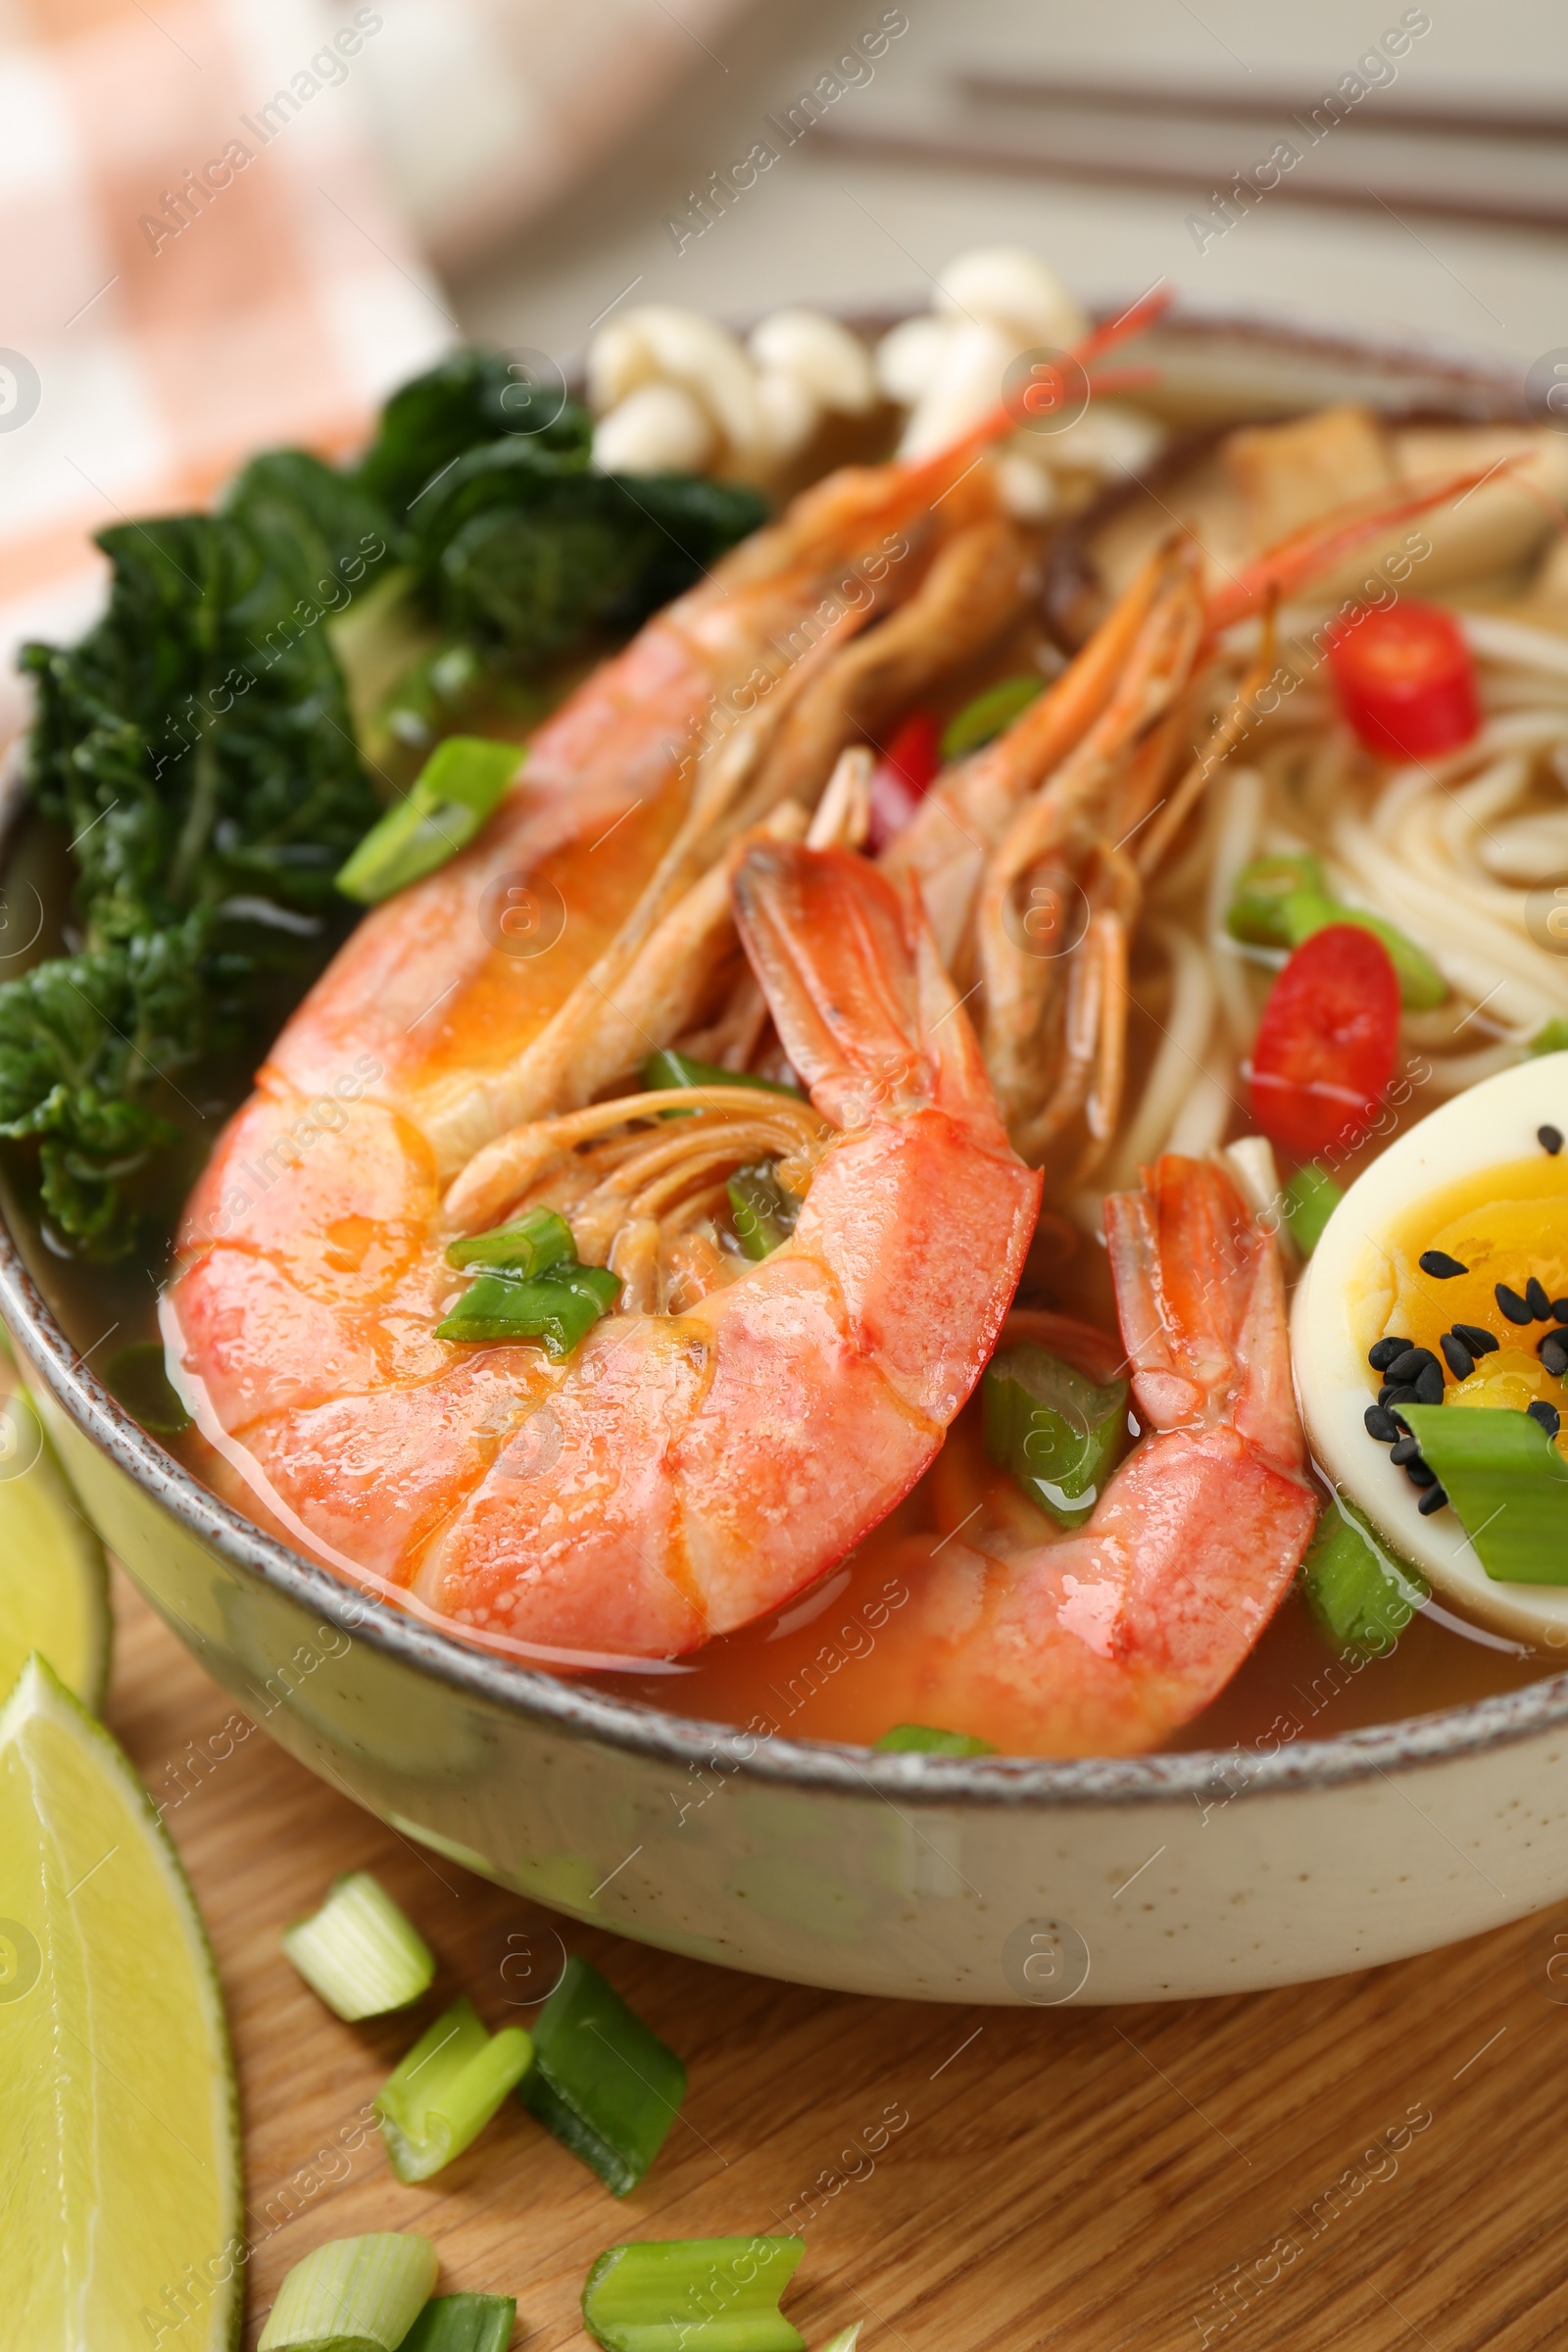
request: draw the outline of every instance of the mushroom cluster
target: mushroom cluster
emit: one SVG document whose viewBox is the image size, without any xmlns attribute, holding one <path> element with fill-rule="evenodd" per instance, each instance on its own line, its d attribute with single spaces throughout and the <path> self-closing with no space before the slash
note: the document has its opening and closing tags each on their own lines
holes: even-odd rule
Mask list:
<svg viewBox="0 0 1568 2352">
<path fill-rule="evenodd" d="M 915 458 L 947 444 L 994 408 L 1016 362 L 1061 354 L 1085 336 L 1090 320 L 1054 271 L 1022 248 L 982 248 L 957 257 L 936 281 L 931 308 L 897 324 L 872 350 L 840 321 L 819 311 L 792 307 L 767 316 L 745 341 L 697 312 L 669 305 L 644 305 L 608 323 L 589 348 L 587 391 L 597 417 L 593 459 L 601 470 L 632 474 L 666 470 L 712 471 L 766 483 L 804 449 L 827 416 L 864 416 L 882 401 L 906 412 L 897 452 Z M 1043 518 L 1056 506 L 1061 473 L 1108 474 L 1142 467 L 1163 437 L 1157 421 L 1130 404 L 1098 398 L 1082 413 L 1013 434 L 998 456 L 1004 499 L 1020 517 Z"/>
</svg>

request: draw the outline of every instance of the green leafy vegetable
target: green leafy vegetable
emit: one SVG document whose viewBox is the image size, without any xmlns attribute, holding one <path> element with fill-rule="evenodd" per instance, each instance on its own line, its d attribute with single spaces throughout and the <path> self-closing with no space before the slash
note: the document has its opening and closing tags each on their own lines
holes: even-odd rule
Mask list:
<svg viewBox="0 0 1568 2352">
<path fill-rule="evenodd" d="M 1290 1231 L 1303 1256 L 1311 1256 L 1333 1212 L 1344 1196 L 1344 1188 L 1314 1161 L 1298 1168 L 1283 1190 L 1282 1204 Z"/>
<path fill-rule="evenodd" d="M 614 2247 L 600 2256 L 589 2272 L 582 2297 L 584 2328 L 607 2352 L 804 2352 L 804 2339 L 776 2306 L 805 2253 L 805 2240 L 795 2235 L 641 2242 Z"/>
<path fill-rule="evenodd" d="M 586 1961 L 575 1955 L 533 2024 L 535 2062 L 518 2094 L 531 2114 L 620 2197 L 635 2189 L 662 2146 L 687 2090 L 686 2069 L 681 2061 Z"/>
<path fill-rule="evenodd" d="M 873 1743 L 877 1750 L 887 1752 L 925 1752 L 957 1756 L 971 1756 L 998 1752 L 993 1744 L 977 1737 L 916 1724 L 901 1724 L 890 1729 Z"/>
<path fill-rule="evenodd" d="M 1416 1570 L 1393 1551 L 1356 1507 L 1338 1493 L 1332 1494 L 1320 1517 L 1298 1576 L 1300 1593 L 1314 1619 L 1339 1647 L 1371 1656 L 1389 1651 L 1426 1594 L 1426 1584 Z"/>
<path fill-rule="evenodd" d="M 951 719 L 941 738 L 941 757 L 944 763 L 954 761 L 1001 734 L 1044 691 L 1045 681 L 1039 674 L 1029 673 L 1006 678 L 977 696 Z"/>
<path fill-rule="evenodd" d="M 592 438 L 592 418 L 581 404 L 535 387 L 503 353 L 479 347 L 458 351 L 396 392 L 385 405 L 377 437 L 360 463 L 356 479 L 400 522 L 423 489 L 457 458 L 475 446 L 511 435 L 524 435 L 557 452 L 586 456 Z"/>
<path fill-rule="evenodd" d="M 1568 1585 L 1568 1464 L 1539 1422 L 1526 1412 L 1497 1407 L 1401 1404 L 1398 1409 L 1416 1440 L 1423 1460 L 1435 1472 L 1488 1576 L 1494 1580 L 1538 1585 Z"/>
<path fill-rule="evenodd" d="M 375 905 L 445 863 L 472 839 L 501 801 L 522 762 L 523 753 L 515 743 L 454 734 L 443 741 L 429 758 L 410 793 L 373 825 L 336 875 L 336 887 L 343 895 L 364 905 Z"/>
<path fill-rule="evenodd" d="M 1076 1527 L 1088 1518 L 1105 1479 L 1127 1445 L 1128 1382 L 1098 1385 L 1040 1346 L 1023 1344 L 998 1349 L 985 1372 L 982 1395 L 984 1442 L 988 1457 L 1009 1471 L 1027 1495 L 1064 1526 Z"/>
</svg>

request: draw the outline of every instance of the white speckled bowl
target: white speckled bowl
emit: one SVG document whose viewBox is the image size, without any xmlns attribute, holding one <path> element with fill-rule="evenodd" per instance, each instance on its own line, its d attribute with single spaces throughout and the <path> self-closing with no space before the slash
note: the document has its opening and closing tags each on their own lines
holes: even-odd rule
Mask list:
<svg viewBox="0 0 1568 2352">
<path fill-rule="evenodd" d="M 218 1501 L 117 1406 L 55 1320 L 24 1258 L 17 1218 L 0 1235 L 0 1308 L 84 1505 L 140 1589 L 217 1680 L 290 1751 L 409 1836 L 541 1902 L 637 1938 L 760 1974 L 874 1994 L 996 2003 L 1182 1999 L 1320 1977 L 1428 1949 L 1568 1896 L 1568 1676 L 1471 1706 L 1329 1740 L 1115 1761 L 965 1760 L 748 1738 L 666 1715 L 483 1655 L 352 1591 Z M 1171 378 L 1231 385 L 1238 413 L 1284 413 L 1349 396 L 1495 416 L 1521 414 L 1518 383 L 1444 355 L 1384 353 L 1293 330 L 1177 320 L 1161 331 L 1159 355 Z"/>
</svg>

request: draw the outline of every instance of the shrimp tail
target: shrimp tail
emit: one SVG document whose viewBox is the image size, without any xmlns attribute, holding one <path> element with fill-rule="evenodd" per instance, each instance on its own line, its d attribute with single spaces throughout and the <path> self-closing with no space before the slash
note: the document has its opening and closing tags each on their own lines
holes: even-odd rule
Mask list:
<svg viewBox="0 0 1568 2352">
<path fill-rule="evenodd" d="M 1241 1439 L 1276 1467 L 1296 1473 L 1303 1461 L 1302 1439 L 1291 1390 L 1284 1287 L 1277 1246 L 1254 1219 L 1227 1172 L 1218 1163 L 1166 1154 L 1145 1176 L 1143 1189 L 1106 1198 L 1105 1228 L 1122 1333 L 1139 1410 L 1159 1431 L 1201 1429 L 1222 1418 L 1232 1423 Z"/>
<path fill-rule="evenodd" d="M 731 886 L 738 931 L 773 1016 L 786 1055 L 824 1116 L 843 1129 L 863 1125 L 878 1108 L 896 1112 L 931 1103 L 964 1119 L 1005 1153 L 1006 1140 L 976 1039 L 936 951 L 919 904 L 855 854 L 834 850 L 816 852 L 787 843 L 758 843 L 740 863 Z"/>
</svg>

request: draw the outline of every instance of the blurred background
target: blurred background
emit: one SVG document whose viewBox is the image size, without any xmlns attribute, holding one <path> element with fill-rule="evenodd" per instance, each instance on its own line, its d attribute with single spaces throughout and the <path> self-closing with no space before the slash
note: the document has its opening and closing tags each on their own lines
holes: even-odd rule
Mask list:
<svg viewBox="0 0 1568 2352">
<path fill-rule="evenodd" d="M 0 637 L 72 632 L 89 615 L 99 577 L 83 535 L 115 516 L 207 499 L 245 451 L 272 440 L 349 449 L 385 390 L 462 337 L 549 354 L 568 370 L 619 306 L 676 302 L 739 319 L 785 301 L 920 305 L 956 252 L 999 242 L 1032 248 L 1091 306 L 1131 298 L 1159 278 L 1210 313 L 1259 312 L 1487 351 L 1519 371 L 1568 339 L 1568 28 L 1554 0 L 1318 0 L 1313 9 L 1234 0 L 1098 0 L 1093 8 L 1020 0 L 378 0 L 373 7 L 259 0 L 0 0 Z"/>
</svg>

